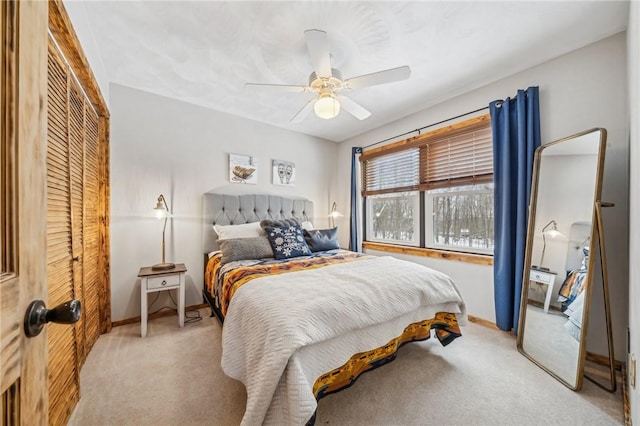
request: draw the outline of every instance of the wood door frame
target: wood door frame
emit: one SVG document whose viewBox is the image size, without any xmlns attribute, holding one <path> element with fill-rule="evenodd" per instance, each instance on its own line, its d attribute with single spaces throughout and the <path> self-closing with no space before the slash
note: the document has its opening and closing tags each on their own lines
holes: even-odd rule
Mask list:
<svg viewBox="0 0 640 426">
<path fill-rule="evenodd" d="M 98 268 L 100 272 L 98 279 L 100 307 L 100 333 L 104 334 L 110 332 L 112 327 L 111 318 L 110 254 L 110 217 L 109 134 L 110 114 L 97 82 L 71 23 L 70 19 L 61 0 L 49 0 L 49 29 L 52 35 L 98 116 L 99 122 L 99 191 L 98 215 L 99 219 L 99 251 Z"/>
</svg>

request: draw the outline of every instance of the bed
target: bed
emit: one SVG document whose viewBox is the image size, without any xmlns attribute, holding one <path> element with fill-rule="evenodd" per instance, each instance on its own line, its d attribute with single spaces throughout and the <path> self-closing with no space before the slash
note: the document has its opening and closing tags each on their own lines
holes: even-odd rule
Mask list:
<svg viewBox="0 0 640 426">
<path fill-rule="evenodd" d="M 443 346 L 461 336 L 459 326 L 466 323 L 465 303 L 455 285 L 448 276 L 426 267 L 387 256 L 376 257 L 339 249 L 334 240 L 335 230 L 302 230 L 313 226 L 313 206 L 310 201 L 269 195 L 232 195 L 207 193 L 204 197 L 205 280 L 203 295 L 222 324 L 222 368 L 227 375 L 242 382 L 247 390 L 247 404 L 242 424 L 313 424 L 318 399 L 351 386 L 359 375 L 392 361 L 400 347 L 408 342 L 430 339 L 432 332 Z M 277 245 L 281 233 L 290 233 L 294 253 Z M 265 247 L 264 239 L 269 240 L 271 252 Z M 296 245 L 304 234 L 305 244 Z"/>
</svg>

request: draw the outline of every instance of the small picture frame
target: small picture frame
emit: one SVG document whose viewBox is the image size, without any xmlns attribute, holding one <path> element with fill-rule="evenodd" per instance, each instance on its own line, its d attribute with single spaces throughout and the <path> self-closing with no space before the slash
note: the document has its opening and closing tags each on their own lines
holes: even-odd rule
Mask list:
<svg viewBox="0 0 640 426">
<path fill-rule="evenodd" d="M 258 168 L 256 159 L 251 156 L 233 154 L 229 154 L 229 179 L 231 183 L 257 184 L 257 180 Z"/>
<path fill-rule="evenodd" d="M 272 182 L 274 185 L 287 186 L 295 186 L 296 173 L 295 168 L 295 163 L 287 161 L 279 160 L 272 160 Z"/>
</svg>

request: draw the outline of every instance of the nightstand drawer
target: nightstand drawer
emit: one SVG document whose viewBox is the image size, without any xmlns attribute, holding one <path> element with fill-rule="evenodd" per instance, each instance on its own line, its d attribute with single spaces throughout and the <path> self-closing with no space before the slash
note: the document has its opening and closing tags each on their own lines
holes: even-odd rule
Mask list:
<svg viewBox="0 0 640 426">
<path fill-rule="evenodd" d="M 165 275 L 154 277 L 149 277 L 147 281 L 147 290 L 163 288 L 178 286 L 180 285 L 180 274 L 173 274 L 169 275 Z"/>
<path fill-rule="evenodd" d="M 547 273 L 539 271 L 534 270 L 530 270 L 530 280 L 532 281 L 549 284 L 553 282 L 554 280 L 554 274 Z"/>
</svg>

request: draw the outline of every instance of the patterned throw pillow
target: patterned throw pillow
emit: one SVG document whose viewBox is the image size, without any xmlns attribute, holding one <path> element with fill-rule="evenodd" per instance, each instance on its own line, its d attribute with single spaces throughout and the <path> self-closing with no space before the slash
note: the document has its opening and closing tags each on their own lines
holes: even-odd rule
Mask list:
<svg viewBox="0 0 640 426">
<path fill-rule="evenodd" d="M 312 254 L 304 238 L 304 236 L 300 227 L 296 225 L 290 225 L 288 226 L 268 226 L 264 228 L 274 253 L 274 257 L 279 260 Z"/>
</svg>

